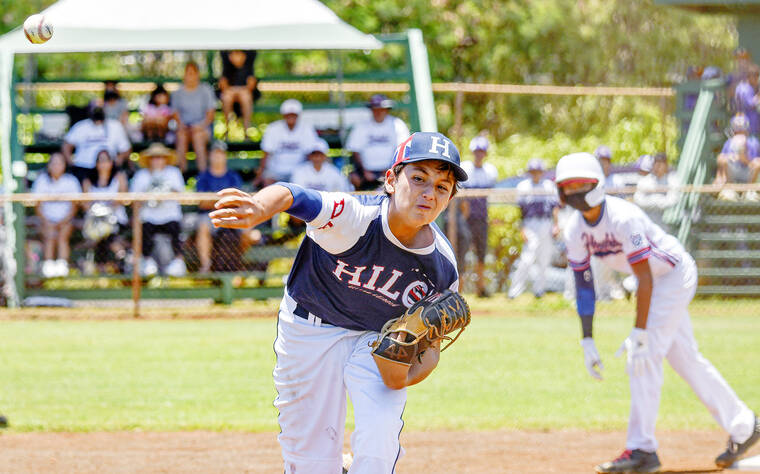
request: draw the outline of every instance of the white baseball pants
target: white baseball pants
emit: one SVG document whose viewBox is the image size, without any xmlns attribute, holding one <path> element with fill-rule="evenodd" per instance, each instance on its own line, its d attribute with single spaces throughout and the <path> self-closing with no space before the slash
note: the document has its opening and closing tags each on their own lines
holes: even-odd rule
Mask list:
<svg viewBox="0 0 760 474">
<path fill-rule="evenodd" d="M 691 257 L 687 257 L 670 272 L 654 280 L 653 290 L 647 326 L 650 355 L 653 360 L 650 370 L 639 376 L 629 376 L 631 403 L 626 449 L 639 449 L 650 452 L 655 451 L 658 447 L 655 435 L 655 425 L 660 399 L 660 393 L 663 380 L 663 358 L 666 358 L 675 371 L 686 381 L 720 426 L 724 428 L 736 442 L 746 441 L 754 429 L 754 414 L 737 396 L 714 366 L 700 354 L 693 332 L 688 311 L 688 306 L 696 291 L 697 279 L 696 265 Z"/>
<path fill-rule="evenodd" d="M 547 271 L 550 264 L 553 250 L 552 219 L 525 219 L 522 229 L 527 239 L 523 244 L 517 267 L 513 274 L 508 294 L 510 298 L 517 297 L 526 290 L 528 282 L 532 280 L 532 290 L 535 295 L 542 295 L 545 290 L 545 280 Z"/>
<path fill-rule="evenodd" d="M 378 333 L 371 331 L 355 331 L 323 324 L 319 318 L 309 314 L 308 320 L 294 315 L 295 302 L 286 294 L 280 307 L 277 338 L 274 344 L 277 360 L 273 375 L 278 394 L 274 403 L 279 412 L 280 433 L 278 437 L 281 446 L 285 473 L 336 474 L 341 473 L 347 391 L 354 406 L 355 428 L 351 441 L 354 458 L 350 474 L 389 474 L 394 472 L 396 462 L 404 454 L 398 439 L 403 425 L 402 415 L 406 401 L 406 389 L 392 390 L 385 386 L 372 357 L 369 343 L 377 338 Z"/>
</svg>

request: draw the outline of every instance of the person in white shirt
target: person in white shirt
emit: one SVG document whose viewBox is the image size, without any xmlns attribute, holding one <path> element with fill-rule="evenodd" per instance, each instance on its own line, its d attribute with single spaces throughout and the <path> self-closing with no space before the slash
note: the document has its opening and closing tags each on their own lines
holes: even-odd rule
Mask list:
<svg viewBox="0 0 760 474">
<path fill-rule="evenodd" d="M 667 160 L 667 156 L 663 153 L 658 153 L 653 158 L 654 162 L 652 166 L 652 171 L 638 182 L 636 191 L 634 195 L 634 202 L 645 211 L 650 218 L 665 231 L 669 231 L 669 226 L 663 222 L 663 218 L 664 212 L 677 203 L 679 196 L 678 186 L 680 185 L 676 173 L 669 171 Z M 654 191 L 658 188 L 666 188 L 666 191 Z"/>
<path fill-rule="evenodd" d="M 347 179 L 336 166 L 329 162 L 327 155 L 329 148 L 327 142 L 322 139 L 318 139 L 309 147 L 308 158 L 309 162 L 301 165 L 296 168 L 292 174 L 290 182 L 301 186 L 305 188 L 321 191 L 328 191 L 347 192 L 352 190 Z"/>
<path fill-rule="evenodd" d="M 729 467 L 760 439 L 760 421 L 732 389 L 716 369 L 699 351 L 692 329 L 688 307 L 695 294 L 698 281 L 697 267 L 694 260 L 678 240 L 655 224 L 634 204 L 614 196 L 605 196 L 603 170 L 592 154 L 575 153 L 561 158 L 556 169 L 556 180 L 561 202 L 575 209 L 564 232 L 568 262 L 574 272 L 576 287 L 576 307 L 581 320 L 584 363 L 590 375 L 601 380 L 603 366 L 593 338 L 593 320 L 595 309 L 594 272 L 590 265 L 591 255 L 620 272 L 635 275 L 639 282 L 636 298 L 636 310 L 634 326 L 618 351 L 618 355 L 626 354 L 626 371 L 629 377 L 631 404 L 626 445 L 622 455 L 595 468 L 598 473 L 641 472 L 656 472 L 660 467 L 655 427 L 663 378 L 663 362 L 666 358 L 675 372 L 685 380 L 722 428 L 730 434 L 727 449 L 714 460 L 719 468 Z"/>
<path fill-rule="evenodd" d="M 48 201 L 36 203 L 36 213 L 39 218 L 43 237 L 44 259 L 42 266 L 42 273 L 46 278 L 68 275 L 69 269 L 70 245 L 69 241 L 72 231 L 72 221 L 77 211 L 77 206 L 69 201 Z M 82 192 L 79 182 L 73 175 L 66 173 L 66 162 L 62 153 L 52 153 L 50 157 L 46 171 L 41 173 L 34 182 L 32 188 L 32 194 L 78 194 Z"/>
<path fill-rule="evenodd" d="M 186 266 L 182 258 L 180 235 L 182 215 L 181 206 L 177 201 L 163 200 L 145 202 L 140 209 L 140 219 L 142 223 L 143 235 L 143 242 L 142 251 L 143 259 L 141 271 L 144 275 L 149 276 L 158 272 L 158 266 L 152 255 L 155 244 L 154 237 L 158 234 L 170 235 L 174 257 L 165 268 L 165 272 L 171 276 L 181 276 L 187 273 Z M 140 155 L 140 161 L 141 169 L 133 176 L 130 186 L 130 191 L 137 193 L 151 192 L 156 193 L 181 192 L 185 186 L 181 171 L 174 165 L 175 159 L 174 152 L 163 145 L 158 143 L 154 143 Z"/>
<path fill-rule="evenodd" d="M 95 168 L 97 153 L 104 148 L 114 157 L 117 168 L 122 168 L 128 164 L 127 159 L 131 150 L 131 145 L 124 129 L 119 121 L 105 118 L 103 107 L 94 107 L 91 112 L 90 117 L 74 124 L 65 136 L 62 151 L 66 161 L 70 166 L 70 172 L 79 180 L 80 184 L 86 179 L 93 181 L 98 178 Z"/>
<path fill-rule="evenodd" d="M 272 123 L 268 125 L 262 137 L 261 148 L 264 153 L 262 158 L 253 183 L 256 187 L 268 186 L 278 181 L 289 181 L 293 170 L 304 161 L 308 150 L 306 150 L 318 137 L 314 127 L 299 120 L 299 116 L 303 111 L 302 105 L 298 100 L 288 99 L 282 103 L 280 109 L 283 119 Z"/>
<path fill-rule="evenodd" d="M 409 130 L 403 120 L 391 115 L 390 110 L 395 106 L 394 102 L 382 94 L 375 94 L 369 101 L 368 106 L 372 112 L 372 118 L 366 121 L 358 123 L 354 126 L 346 142 L 346 149 L 352 152 L 352 161 L 355 169 L 350 176 L 351 183 L 359 190 L 375 190 L 381 183 L 381 179 L 392 162 L 394 152 L 399 144 L 409 137 Z"/>
<path fill-rule="evenodd" d="M 478 198 L 460 199 L 460 212 L 465 217 L 469 232 L 469 239 L 467 232 L 459 234 L 463 237 L 458 240 L 457 250 L 457 260 L 460 266 L 465 265 L 465 257 L 469 249 L 474 246 L 475 254 L 477 259 L 476 268 L 477 279 L 476 283 L 478 296 L 487 298 L 486 280 L 484 276 L 485 260 L 488 247 L 488 211 L 487 198 L 479 197 Z M 490 144 L 487 138 L 483 136 L 477 136 L 469 143 L 469 149 L 473 155 L 473 161 L 466 161 L 462 163 L 462 167 L 470 178 L 462 184 L 464 188 L 473 189 L 493 188 L 498 178 L 498 171 L 493 164 L 485 162 Z"/>
<path fill-rule="evenodd" d="M 542 179 L 545 172 L 545 166 L 543 160 L 535 158 L 528 162 L 527 169 L 531 177 L 520 182 L 517 187 L 518 195 L 518 203 L 522 215 L 521 234 L 523 245 L 517 266 L 512 276 L 511 284 L 508 293 L 508 298 L 514 298 L 521 294 L 527 287 L 528 282 L 532 279 L 532 290 L 535 297 L 540 298 L 545 293 L 545 279 L 551 260 L 554 238 L 558 233 L 557 219 L 558 215 L 558 203 L 554 183 L 548 179 Z"/>
</svg>

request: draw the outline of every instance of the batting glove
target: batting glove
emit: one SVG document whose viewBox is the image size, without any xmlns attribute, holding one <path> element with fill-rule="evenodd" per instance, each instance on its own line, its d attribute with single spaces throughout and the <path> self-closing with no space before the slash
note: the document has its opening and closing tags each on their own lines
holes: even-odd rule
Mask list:
<svg viewBox="0 0 760 474">
<path fill-rule="evenodd" d="M 634 327 L 629 335 L 624 341 L 616 353 L 616 357 L 620 357 L 624 351 L 627 355 L 626 366 L 626 372 L 631 376 L 640 376 L 650 370 L 652 362 L 650 358 L 648 339 L 646 330 Z"/>
<path fill-rule="evenodd" d="M 590 337 L 586 337 L 581 340 L 581 345 L 584 352 L 584 362 L 588 372 L 594 378 L 601 380 L 603 379 L 601 372 L 604 368 L 600 357 L 595 345 L 594 340 Z"/>
</svg>

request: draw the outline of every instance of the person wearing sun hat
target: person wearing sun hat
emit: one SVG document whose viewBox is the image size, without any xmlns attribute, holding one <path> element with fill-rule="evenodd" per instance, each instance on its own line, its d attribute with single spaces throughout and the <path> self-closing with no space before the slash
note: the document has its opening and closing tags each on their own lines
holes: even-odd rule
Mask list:
<svg viewBox="0 0 760 474">
<path fill-rule="evenodd" d="M 149 276 L 158 272 L 158 266 L 152 255 L 155 244 L 154 238 L 158 234 L 165 234 L 170 236 L 174 255 L 172 260 L 165 268 L 165 273 L 171 276 L 183 276 L 186 272 L 186 267 L 181 255 L 180 228 L 180 223 L 182 219 L 182 212 L 180 204 L 176 201 L 166 200 L 145 201 L 140 210 L 140 219 L 142 223 L 143 235 L 143 244 L 142 251 L 143 259 L 141 271 L 144 275 Z M 185 183 L 180 170 L 175 165 L 176 155 L 172 150 L 159 143 L 152 143 L 140 156 L 139 163 L 142 168 L 135 173 L 130 185 L 130 191 L 138 193 L 155 193 L 182 192 L 185 188 Z"/>
</svg>

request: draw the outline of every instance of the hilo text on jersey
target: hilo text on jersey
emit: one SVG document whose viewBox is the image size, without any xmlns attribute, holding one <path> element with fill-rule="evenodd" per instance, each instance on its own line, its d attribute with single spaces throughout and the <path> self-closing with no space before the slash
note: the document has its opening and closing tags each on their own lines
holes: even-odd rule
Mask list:
<svg viewBox="0 0 760 474">
<path fill-rule="evenodd" d="M 336 267 L 332 272 L 337 279 L 351 287 L 390 301 L 395 302 L 401 297 L 401 302 L 405 307 L 409 307 L 423 298 L 427 294 L 429 287 L 425 282 L 417 280 L 410 283 L 401 291 L 392 289 L 404 272 L 392 268 L 388 276 L 385 266 L 373 265 L 371 272 L 366 272 L 369 276 L 362 281 L 362 276 L 368 266 L 352 266 L 338 259 Z M 343 278 L 347 276 L 351 276 L 347 281 Z"/>
<path fill-rule="evenodd" d="M 581 238 L 585 246 L 589 251 L 589 253 L 599 257 L 621 253 L 623 249 L 622 244 L 609 232 L 605 233 L 604 240 L 596 240 L 592 234 L 583 232 Z"/>
</svg>

